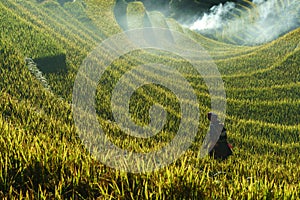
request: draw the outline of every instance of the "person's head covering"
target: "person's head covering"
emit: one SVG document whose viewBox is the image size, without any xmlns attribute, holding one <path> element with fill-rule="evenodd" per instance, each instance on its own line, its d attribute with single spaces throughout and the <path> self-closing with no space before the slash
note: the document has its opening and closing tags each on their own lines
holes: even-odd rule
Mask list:
<svg viewBox="0 0 300 200">
<path fill-rule="evenodd" d="M 214 117 L 218 117 L 216 116 L 218 115 L 212 112 L 209 112 L 207 115 L 208 119 L 211 121 L 212 116 Z"/>
</svg>

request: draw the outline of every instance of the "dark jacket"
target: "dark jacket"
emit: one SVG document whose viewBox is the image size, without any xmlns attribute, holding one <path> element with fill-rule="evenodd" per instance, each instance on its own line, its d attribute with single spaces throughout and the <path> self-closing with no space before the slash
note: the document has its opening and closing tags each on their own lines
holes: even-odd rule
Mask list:
<svg viewBox="0 0 300 200">
<path fill-rule="evenodd" d="M 218 159 L 224 160 L 228 158 L 229 156 L 233 154 L 233 153 L 230 147 L 228 142 L 227 141 L 227 135 L 225 127 L 224 126 L 221 134 L 217 142 L 209 153 L 210 156 L 215 158 Z"/>
</svg>

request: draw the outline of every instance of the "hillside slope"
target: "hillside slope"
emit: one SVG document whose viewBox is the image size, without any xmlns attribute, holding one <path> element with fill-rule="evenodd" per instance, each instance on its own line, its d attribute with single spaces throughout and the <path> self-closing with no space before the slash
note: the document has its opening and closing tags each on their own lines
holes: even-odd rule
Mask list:
<svg viewBox="0 0 300 200">
<path fill-rule="evenodd" d="M 200 130 L 193 144 L 185 154 L 172 164 L 154 172 L 135 174 L 119 171 L 106 166 L 91 156 L 77 135 L 72 113 L 72 92 L 76 74 L 84 59 L 98 44 L 115 34 L 123 31 L 113 13 L 115 0 L 97 0 L 60 3 L 50 0 L 41 2 L 8 0 L 0 2 L 0 97 L 0 198 L 15 198 L 60 199 L 68 198 L 81 199 L 91 198 L 120 199 L 202 199 L 246 198 L 259 199 L 300 199 L 300 185 L 298 179 L 300 175 L 300 162 L 298 157 L 300 150 L 300 100 L 300 69 L 299 28 L 268 44 L 252 47 L 230 45 L 214 41 L 182 27 L 172 19 L 165 19 L 161 14 L 146 11 L 140 3 L 131 3 L 127 15 L 140 22 L 139 17 L 148 17 L 151 26 L 159 26 L 163 24 L 164 28 L 174 28 L 204 47 L 211 56 L 218 67 L 224 81 L 227 99 L 227 112 L 225 124 L 228 130 L 229 140 L 234 146 L 234 156 L 223 162 L 200 158 L 199 151 L 208 123 L 205 117 L 210 108 L 210 99 L 207 88 L 200 75 L 191 70 L 183 71 L 184 76 L 191 84 L 200 103 Z M 123 74 L 139 64 L 149 61 L 156 63 L 168 63 L 170 58 L 176 69 L 185 66 L 190 69 L 188 64 L 177 57 L 171 57 L 161 52 L 146 53 L 138 51 L 125 55 L 113 63 L 101 79 L 107 84 L 98 85 L 96 104 L 100 122 L 109 137 L 119 146 L 141 152 L 146 152 L 162 146 L 169 142 L 176 133 L 180 116 L 179 107 L 176 103 L 176 97 L 164 88 L 157 86 L 147 86 L 137 91 L 132 101 L 133 118 L 140 124 L 149 124 L 149 108 L 153 103 L 170 104 L 165 106 L 170 114 L 169 122 L 164 128 L 163 132 L 153 139 L 141 140 L 128 137 L 115 125 L 110 106 L 111 91 Z M 30 68 L 26 58 L 32 58 L 38 68 Z M 132 25 L 142 28 L 146 25 L 136 23 Z M 45 88 L 44 80 L 49 87 Z"/>
</svg>

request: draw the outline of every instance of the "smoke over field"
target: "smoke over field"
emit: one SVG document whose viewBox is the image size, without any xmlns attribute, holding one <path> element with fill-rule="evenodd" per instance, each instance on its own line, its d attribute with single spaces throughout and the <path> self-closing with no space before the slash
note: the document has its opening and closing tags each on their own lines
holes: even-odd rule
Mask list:
<svg viewBox="0 0 300 200">
<path fill-rule="evenodd" d="M 300 23 L 300 4 L 298 0 L 254 0 L 248 3 L 249 6 L 242 6 L 232 2 L 228 2 L 224 4 L 220 4 L 211 8 L 209 13 L 205 13 L 199 18 L 191 24 L 189 26 L 190 29 L 198 31 L 203 34 L 205 34 L 217 39 L 233 43 L 248 45 L 256 45 L 271 41 L 293 29 L 299 27 Z"/>
</svg>

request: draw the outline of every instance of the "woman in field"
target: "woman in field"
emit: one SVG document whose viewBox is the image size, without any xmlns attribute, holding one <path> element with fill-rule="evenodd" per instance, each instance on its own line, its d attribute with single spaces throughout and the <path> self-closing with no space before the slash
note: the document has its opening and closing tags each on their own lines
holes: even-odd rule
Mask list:
<svg viewBox="0 0 300 200">
<path fill-rule="evenodd" d="M 214 158 L 224 160 L 228 158 L 229 156 L 233 154 L 231 145 L 227 142 L 227 136 L 226 129 L 222 123 L 218 120 L 218 116 L 215 114 L 211 112 L 208 113 L 208 118 L 210 121 L 210 128 L 209 132 L 210 138 L 210 145 L 208 149 L 209 151 L 209 155 Z M 211 145 L 215 144 L 214 145 L 214 146 Z"/>
</svg>

